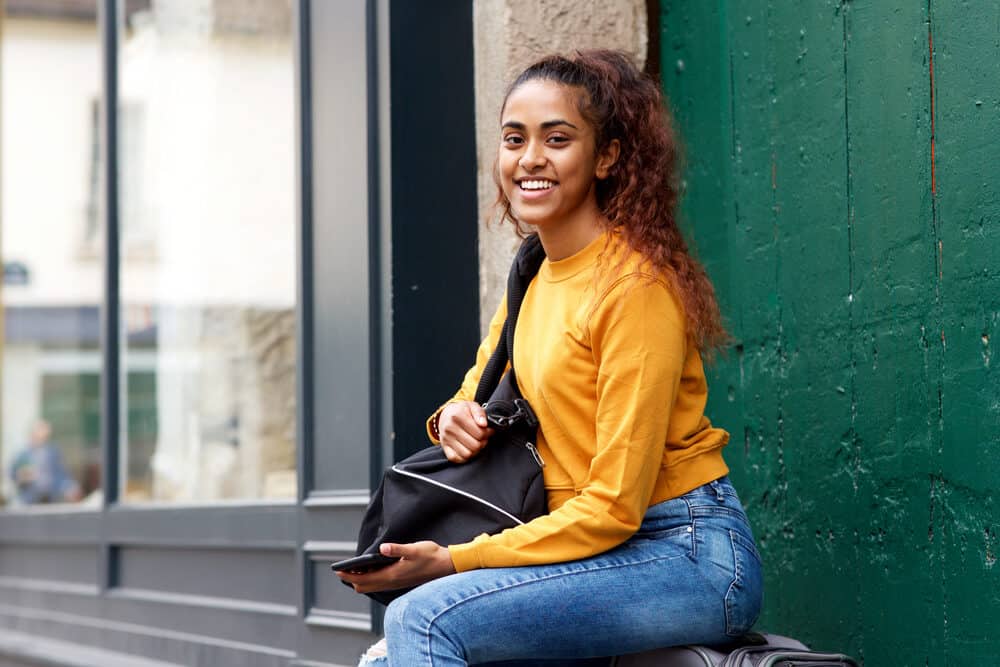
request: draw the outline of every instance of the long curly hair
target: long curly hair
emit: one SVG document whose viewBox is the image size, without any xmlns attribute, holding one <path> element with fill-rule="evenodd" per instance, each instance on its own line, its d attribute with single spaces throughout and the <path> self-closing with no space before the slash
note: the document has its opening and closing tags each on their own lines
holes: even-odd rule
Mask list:
<svg viewBox="0 0 1000 667">
<path fill-rule="evenodd" d="M 568 56 L 554 55 L 543 58 L 526 68 L 507 89 L 503 107 L 513 91 L 528 81 L 545 80 L 580 89 L 580 113 L 594 127 L 596 148 L 599 153 L 616 139 L 620 145 L 619 157 L 605 178 L 595 184 L 597 203 L 609 228 L 617 230 L 631 249 L 639 253 L 646 263 L 670 278 L 683 306 L 689 334 L 700 350 L 709 354 L 728 341 L 713 287 L 702 265 L 691 254 L 677 223 L 679 195 L 679 147 L 671 119 L 658 84 L 640 71 L 625 53 L 607 50 L 583 50 Z M 498 205 L 502 211 L 502 219 L 511 221 L 523 232 L 498 181 Z"/>
</svg>

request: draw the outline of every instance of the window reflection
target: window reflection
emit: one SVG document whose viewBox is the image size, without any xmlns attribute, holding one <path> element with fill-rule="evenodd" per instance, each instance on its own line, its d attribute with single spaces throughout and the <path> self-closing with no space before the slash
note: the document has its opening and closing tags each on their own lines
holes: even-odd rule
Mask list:
<svg viewBox="0 0 1000 667">
<path fill-rule="evenodd" d="M 0 460 L 3 472 L 0 488 L 0 504 L 27 506 L 81 501 L 99 503 L 100 471 L 100 387 L 99 306 L 103 289 L 100 238 L 90 233 L 94 185 L 90 180 L 100 170 L 97 138 L 91 127 L 101 79 L 96 0 L 67 3 L 5 0 L 0 40 L 0 258 L 2 262 L 0 361 Z"/>
<path fill-rule="evenodd" d="M 124 501 L 194 501 L 293 497 L 295 492 L 295 338 L 294 93 L 290 3 L 286 0 L 239 2 L 232 0 L 153 0 L 147 11 L 131 14 L 123 34 L 120 59 L 121 280 L 123 347 Z"/>
</svg>

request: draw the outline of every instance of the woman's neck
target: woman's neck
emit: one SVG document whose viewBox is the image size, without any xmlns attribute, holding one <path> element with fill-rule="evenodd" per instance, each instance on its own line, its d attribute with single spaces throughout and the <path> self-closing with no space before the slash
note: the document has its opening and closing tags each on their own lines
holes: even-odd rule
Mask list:
<svg viewBox="0 0 1000 667">
<path fill-rule="evenodd" d="M 572 219 L 538 225 L 537 230 L 547 258 L 551 261 L 559 261 L 575 254 L 586 247 L 604 232 L 600 215 L 595 206 L 595 210 L 587 215 L 576 216 Z"/>
</svg>

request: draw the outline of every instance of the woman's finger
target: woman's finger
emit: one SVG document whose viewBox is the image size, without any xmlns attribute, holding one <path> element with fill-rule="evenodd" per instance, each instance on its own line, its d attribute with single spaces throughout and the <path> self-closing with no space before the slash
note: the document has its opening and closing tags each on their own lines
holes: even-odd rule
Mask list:
<svg viewBox="0 0 1000 667">
<path fill-rule="evenodd" d="M 468 433 L 478 440 L 484 440 L 488 437 L 487 433 L 490 429 L 486 417 L 485 412 L 481 406 L 471 401 L 459 405 L 460 409 L 454 414 L 450 425 L 454 425 L 459 430 Z"/>
<path fill-rule="evenodd" d="M 473 454 L 463 446 L 451 444 L 442 441 L 441 446 L 446 458 L 453 463 L 462 463 L 468 460 Z"/>
<path fill-rule="evenodd" d="M 454 429 L 446 433 L 442 433 L 441 438 L 442 443 L 446 442 L 452 445 L 459 445 L 465 449 L 472 455 L 481 448 L 484 442 L 468 432 L 458 429 Z"/>
<path fill-rule="evenodd" d="M 484 408 L 479 403 L 469 402 L 469 413 L 476 425 L 483 429 L 488 429 L 488 422 L 486 413 Z"/>
</svg>

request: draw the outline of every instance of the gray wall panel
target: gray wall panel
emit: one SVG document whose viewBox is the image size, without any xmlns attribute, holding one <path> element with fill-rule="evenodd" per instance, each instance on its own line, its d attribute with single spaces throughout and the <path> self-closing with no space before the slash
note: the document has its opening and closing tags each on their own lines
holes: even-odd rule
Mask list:
<svg viewBox="0 0 1000 667">
<path fill-rule="evenodd" d="M 96 584 L 98 553 L 97 546 L 23 545 L 7 543 L 0 546 L 0 576 L 5 577 L 91 584 Z"/>
<path fill-rule="evenodd" d="M 130 594 L 129 590 L 109 593 L 103 606 L 103 621 L 143 626 L 143 631 L 155 636 L 160 632 L 173 636 L 189 636 L 205 642 L 239 642 L 260 650 L 294 650 L 299 623 L 293 606 L 282 610 L 261 611 L 249 605 L 244 609 L 224 605 L 225 601 L 212 598 L 208 600 L 181 596 L 174 600 Z"/>
<path fill-rule="evenodd" d="M 43 636 L 104 646 L 113 650 L 138 653 L 191 665 L 242 665 L 234 662 L 209 663 L 183 662 L 162 654 L 151 653 L 142 648 L 144 641 L 151 649 L 163 641 L 212 645 L 239 645 L 239 649 L 259 653 L 289 653 L 295 650 L 297 633 L 302 624 L 293 606 L 246 603 L 233 605 L 222 599 L 180 595 L 158 595 L 153 591 L 114 590 L 101 598 L 70 595 L 56 591 L 37 591 L 0 588 L 0 626 L 22 629 L 28 624 Z M 107 634 L 108 641 L 92 641 L 95 628 Z M 110 644 L 112 638 L 121 643 Z"/>
<path fill-rule="evenodd" d="M 40 509 L 11 512 L 0 512 L 0 542 L 23 542 L 66 543 L 97 542 L 99 537 L 101 514 L 90 511 L 79 511 L 59 512 Z"/>
<path fill-rule="evenodd" d="M 309 554 L 310 580 L 312 584 L 311 606 L 307 613 L 312 614 L 344 614 L 344 618 L 356 621 L 362 618 L 366 624 L 370 622 L 371 603 L 367 597 L 356 593 L 350 588 L 344 585 L 330 568 L 331 562 L 352 556 L 354 551 L 338 551 L 331 550 Z"/>
<path fill-rule="evenodd" d="M 307 540 L 334 541 L 356 543 L 359 527 L 366 508 L 366 504 L 362 505 L 329 507 L 307 507 L 302 516 L 303 528 L 303 534 Z"/>
<path fill-rule="evenodd" d="M 219 549 L 197 549 L 122 547 L 117 549 L 117 586 L 236 600 L 251 600 L 278 604 L 295 605 L 297 598 L 295 571 L 295 552 L 291 550 Z"/>
<path fill-rule="evenodd" d="M 303 635 L 300 656 L 311 661 L 320 661 L 324 664 L 342 665 L 352 667 L 358 663 L 358 659 L 371 644 L 378 639 L 375 635 L 345 629 L 309 627 Z M 308 667 L 313 667 L 316 663 L 310 662 Z M 290 667 L 297 667 L 297 663 L 293 662 Z"/>
<path fill-rule="evenodd" d="M 0 604 L 0 631 L 11 630 L 30 634 L 41 638 L 54 637 L 64 641 L 147 657 L 186 667 L 204 666 L 209 667 L 287 667 L 292 657 L 291 651 L 256 645 L 223 641 L 204 635 L 185 634 L 100 619 L 66 615 L 48 611 L 26 609 L 17 614 L 9 614 L 4 605 Z M 53 667 L 62 664 L 78 667 L 76 662 L 46 663 L 46 667 Z M 34 661 L 28 664 L 39 665 Z"/>
<path fill-rule="evenodd" d="M 294 548 L 297 540 L 296 519 L 297 507 L 290 503 L 286 505 L 268 505 L 246 504 L 188 507 L 116 507 L 108 512 L 108 536 L 113 543 L 172 544 L 218 546 L 231 545 Z"/>
<path fill-rule="evenodd" d="M 17 579 L 5 579 L 0 584 L 0 614 L 7 613 L 22 607 L 29 609 L 56 609 L 68 614 L 89 615 L 99 608 L 98 587 L 91 585 L 66 584 L 66 582 Z"/>
</svg>

